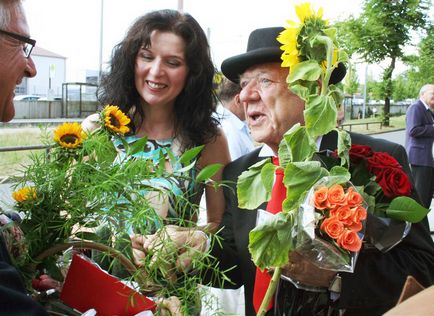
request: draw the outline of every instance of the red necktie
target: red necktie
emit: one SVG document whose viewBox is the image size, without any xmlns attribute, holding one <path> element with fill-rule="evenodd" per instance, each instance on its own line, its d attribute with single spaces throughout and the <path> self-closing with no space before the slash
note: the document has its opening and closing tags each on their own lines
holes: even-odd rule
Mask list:
<svg viewBox="0 0 434 316">
<path fill-rule="evenodd" d="M 267 205 L 266 210 L 271 213 L 275 214 L 282 211 L 282 204 L 286 196 L 286 189 L 283 183 L 283 178 L 284 174 L 281 168 L 275 170 L 275 181 L 272 190 L 271 194 L 271 198 Z M 271 277 L 266 269 L 262 271 L 258 268 L 256 268 L 256 274 L 254 288 L 253 299 L 253 303 L 256 313 L 258 312 L 271 280 Z M 273 157 L 273 164 L 279 167 L 278 157 Z M 267 311 L 273 307 L 273 300 L 271 300 L 267 308 Z"/>
</svg>

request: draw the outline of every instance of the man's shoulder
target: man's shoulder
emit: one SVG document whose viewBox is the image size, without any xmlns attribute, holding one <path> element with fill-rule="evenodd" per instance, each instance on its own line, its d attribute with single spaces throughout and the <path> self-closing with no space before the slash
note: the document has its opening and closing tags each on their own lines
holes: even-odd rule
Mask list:
<svg viewBox="0 0 434 316">
<path fill-rule="evenodd" d="M 243 171 L 247 170 L 250 166 L 263 159 L 265 159 L 265 157 L 259 157 L 259 153 L 262 147 L 258 147 L 249 153 L 244 155 L 233 161 L 228 164 L 224 169 L 224 176 L 225 178 L 240 174 Z"/>
<path fill-rule="evenodd" d="M 373 151 L 380 152 L 387 152 L 393 154 L 399 151 L 405 151 L 404 147 L 401 145 L 381 138 L 377 138 L 367 135 L 355 133 L 350 133 L 351 138 L 353 144 L 366 145 L 370 146 Z"/>
</svg>

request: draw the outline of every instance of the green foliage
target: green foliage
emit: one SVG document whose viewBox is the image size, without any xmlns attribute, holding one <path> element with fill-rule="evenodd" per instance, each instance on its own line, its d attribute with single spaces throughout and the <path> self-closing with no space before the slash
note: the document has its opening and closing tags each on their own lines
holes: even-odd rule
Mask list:
<svg viewBox="0 0 434 316">
<path fill-rule="evenodd" d="M 419 204 L 414 200 L 408 197 L 400 196 L 393 199 L 386 211 L 387 216 L 394 219 L 401 220 L 410 221 L 408 222 L 416 223 L 420 221 L 428 214 L 429 210 L 425 208 Z M 413 210 L 410 213 L 409 210 Z"/>
<path fill-rule="evenodd" d="M 139 140 L 130 146 L 123 141 L 125 156 L 119 155 L 112 142 L 112 136 L 104 129 L 99 129 L 87 136 L 78 148 L 65 148 L 46 139 L 52 148 L 49 153 L 32 154 L 31 163 L 24 171 L 23 176 L 15 178 L 16 188 L 29 187 L 34 188 L 35 195 L 17 203 L 16 209 L 24 213 L 24 218 L 20 227 L 24 231 L 26 251 L 16 259 L 16 265 L 24 273 L 28 285 L 37 272 L 34 267 L 61 280 L 63 276 L 57 264 L 58 255 L 42 258 L 40 262 L 34 261 L 40 254 L 58 244 L 76 240 L 96 241 L 119 250 L 132 261 L 132 252 L 129 234 L 133 232 L 147 235 L 154 234 L 157 230 L 164 231 L 165 224 L 170 221 L 187 228 L 195 229 L 196 223 L 191 220 L 197 216 L 198 206 L 192 203 L 187 193 L 175 194 L 170 187 L 156 185 L 152 180 L 160 179 L 186 181 L 203 184 L 213 181 L 209 179 L 220 169 L 220 165 L 211 165 L 202 169 L 194 180 L 191 176 L 190 170 L 195 167 L 198 156 L 203 146 L 186 151 L 179 159 L 172 153 L 161 157 L 157 163 L 144 159 L 138 159 L 131 156 L 143 149 L 147 138 Z M 198 305 L 198 292 L 197 285 L 202 282 L 201 274 L 193 274 L 180 268 L 177 264 L 177 249 L 169 239 L 163 239 L 161 246 L 145 259 L 153 262 L 138 269 L 140 276 L 129 276 L 145 281 L 140 283 L 140 290 L 158 296 L 179 296 L 185 314 L 191 314 Z M 214 259 L 208 254 L 192 249 L 190 259 L 194 269 L 206 268 L 215 271 L 216 276 L 222 276 L 215 266 Z M 159 202 L 170 199 L 177 208 L 180 218 L 162 220 L 154 208 L 156 197 Z M 128 277 L 128 272 L 106 254 L 93 257 L 112 273 L 120 277 Z M 166 169 L 166 162 L 182 166 L 174 173 Z M 184 250 L 190 246 L 185 244 Z"/>
<path fill-rule="evenodd" d="M 279 213 L 274 216 L 273 221 L 267 222 L 251 231 L 249 235 L 249 250 L 256 265 L 258 267 L 262 270 L 266 268 L 284 266 L 288 260 L 288 252 L 294 249 L 294 238 L 292 229 L 293 229 L 295 213 Z"/>
<path fill-rule="evenodd" d="M 404 55 L 403 50 L 404 46 L 411 43 L 412 36 L 411 31 L 426 27 L 427 23 L 427 15 L 431 1 L 416 0 L 396 1 L 372 0 L 365 0 L 362 13 L 358 18 L 351 17 L 338 25 L 345 46 L 348 47 L 351 54 L 356 53 L 362 56 L 365 61 L 371 63 L 377 63 L 387 59 L 390 61 L 389 65 L 385 70 L 383 74 L 383 90 L 382 99 L 384 99 L 386 104 L 385 110 L 386 126 L 388 126 L 389 108 L 388 103 L 393 91 L 391 81 L 396 61 Z"/>
</svg>

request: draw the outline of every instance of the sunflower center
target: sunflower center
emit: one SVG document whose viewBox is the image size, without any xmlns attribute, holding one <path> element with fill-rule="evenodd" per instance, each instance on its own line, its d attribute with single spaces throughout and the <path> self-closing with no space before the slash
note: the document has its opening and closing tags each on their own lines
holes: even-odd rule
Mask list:
<svg viewBox="0 0 434 316">
<path fill-rule="evenodd" d="M 73 134 L 66 134 L 62 136 L 61 139 L 62 142 L 68 144 L 74 144 L 77 140 L 78 139 L 77 135 Z"/>
<path fill-rule="evenodd" d="M 118 119 L 115 117 L 111 115 L 110 117 L 110 121 L 111 125 L 117 128 L 121 127 L 120 126 L 120 123 Z"/>
</svg>

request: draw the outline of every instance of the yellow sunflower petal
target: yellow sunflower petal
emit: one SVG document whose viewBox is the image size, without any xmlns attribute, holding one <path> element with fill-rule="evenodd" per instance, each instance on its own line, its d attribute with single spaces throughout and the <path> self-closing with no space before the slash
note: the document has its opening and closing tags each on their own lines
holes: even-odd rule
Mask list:
<svg viewBox="0 0 434 316">
<path fill-rule="evenodd" d="M 60 145 L 65 148 L 74 148 L 78 147 L 82 143 L 85 138 L 85 135 L 81 128 L 80 124 L 76 122 L 72 123 L 65 123 L 58 127 L 54 132 L 54 140 Z"/>
<path fill-rule="evenodd" d="M 36 189 L 33 187 L 24 187 L 12 193 L 12 197 L 18 202 L 23 202 L 36 199 Z"/>
<path fill-rule="evenodd" d="M 131 120 L 120 110 L 118 106 L 111 105 L 107 105 L 103 111 L 104 117 L 105 126 L 111 131 L 117 133 L 124 134 L 128 132 L 130 127 L 126 126 L 130 123 Z"/>
<path fill-rule="evenodd" d="M 306 2 L 295 6 L 296 14 L 299 19 L 301 23 L 305 23 L 304 22 L 306 18 L 314 15 L 314 12 L 310 3 Z"/>
</svg>

